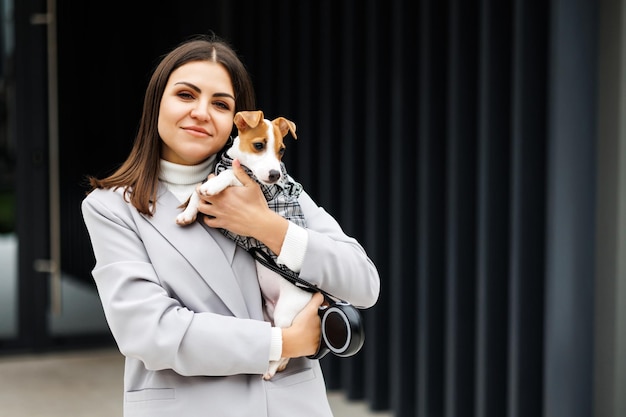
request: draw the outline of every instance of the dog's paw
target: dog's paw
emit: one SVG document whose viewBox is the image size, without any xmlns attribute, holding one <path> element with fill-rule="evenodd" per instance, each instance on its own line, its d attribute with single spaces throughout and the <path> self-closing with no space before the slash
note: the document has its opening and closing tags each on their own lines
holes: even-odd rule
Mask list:
<svg viewBox="0 0 626 417">
<path fill-rule="evenodd" d="M 241 182 L 235 177 L 232 170 L 223 171 L 217 176 L 210 178 L 199 187 L 198 191 L 200 195 L 209 196 L 216 195 L 225 189 L 230 186 L 242 186 Z"/>
<path fill-rule="evenodd" d="M 281 372 L 285 370 L 289 361 L 289 358 L 283 358 L 279 361 L 280 363 L 277 369 L 277 372 Z"/>
<path fill-rule="evenodd" d="M 194 191 L 187 200 L 186 202 L 182 204 L 179 208 L 185 208 L 182 212 L 177 215 L 176 219 L 176 223 L 181 226 L 189 225 L 195 221 L 197 217 L 198 213 L 199 195 Z"/>
<path fill-rule="evenodd" d="M 182 211 L 176 218 L 176 223 L 179 225 L 183 226 L 188 225 L 192 223 L 196 220 L 196 216 L 197 217 L 195 213 L 190 213 L 186 211 Z"/>
<path fill-rule="evenodd" d="M 217 194 L 225 188 L 224 186 L 217 181 L 208 181 L 203 184 L 202 185 L 198 190 L 201 195 L 208 196 L 216 195 Z"/>
<path fill-rule="evenodd" d="M 278 370 L 276 365 L 278 361 L 271 361 L 268 369 L 263 376 L 264 381 L 265 380 L 269 380 L 274 376 L 277 371 Z"/>
<path fill-rule="evenodd" d="M 270 364 L 267 371 L 266 372 L 263 376 L 264 381 L 265 380 L 269 380 L 277 373 L 275 372 L 280 372 L 284 370 L 288 364 L 289 358 L 281 358 L 280 360 L 276 361 L 270 361 Z"/>
</svg>

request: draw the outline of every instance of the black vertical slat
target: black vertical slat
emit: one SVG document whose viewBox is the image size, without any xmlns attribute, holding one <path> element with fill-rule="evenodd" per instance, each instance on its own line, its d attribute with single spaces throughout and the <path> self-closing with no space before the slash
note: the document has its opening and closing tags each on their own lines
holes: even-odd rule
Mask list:
<svg viewBox="0 0 626 417">
<path fill-rule="evenodd" d="M 361 112 L 355 112 L 355 103 L 363 88 L 356 89 L 355 76 L 361 73 L 360 66 L 355 60 L 357 56 L 362 60 L 362 54 L 354 48 L 363 44 L 362 39 L 355 36 L 354 22 L 362 18 L 361 8 L 355 6 L 354 0 L 343 1 L 339 14 L 327 11 L 333 18 L 333 27 L 335 31 L 329 40 L 328 47 L 333 52 L 329 62 L 329 77 L 332 83 L 327 110 L 333 114 L 333 136 L 328 149 L 329 155 L 333 158 L 330 164 L 335 171 L 335 194 L 332 199 L 339 205 L 337 213 L 342 226 L 347 233 L 362 240 L 358 234 L 363 230 L 356 225 L 362 224 L 363 212 L 363 186 L 362 176 L 364 153 L 360 138 L 364 133 L 358 130 L 363 126 Z M 345 389 L 347 398 L 351 400 L 364 400 L 367 385 L 376 382 L 365 379 L 367 363 L 367 347 L 353 357 L 341 360 L 341 384 Z M 376 339 L 376 334 L 370 331 L 366 335 L 366 343 L 369 347 Z"/>
<path fill-rule="evenodd" d="M 267 34 L 255 34 L 255 36 L 246 35 L 243 31 L 235 31 L 236 35 L 232 41 L 232 46 L 236 49 L 250 73 L 255 90 L 257 107 L 260 108 L 267 105 L 268 101 L 265 97 L 265 78 L 268 71 L 263 67 L 264 59 L 263 55 L 267 55 L 263 49 L 258 46 L 263 44 L 262 39 Z M 246 13 L 241 13 L 241 5 L 237 5 L 233 3 L 229 6 L 232 7 L 237 27 L 244 27 L 254 26 L 258 19 L 257 10 L 258 5 L 251 3 L 245 6 Z"/>
<path fill-rule="evenodd" d="M 623 67 L 621 63 L 623 56 L 624 38 L 621 34 L 624 26 L 621 2 L 602 2 L 599 9 L 598 92 L 597 120 L 598 126 L 597 151 L 597 161 L 601 161 L 597 168 L 596 219 L 596 269 L 594 327 L 594 417 L 610 417 L 626 415 L 626 390 L 623 367 L 623 360 L 626 347 L 623 335 L 626 319 L 623 301 L 625 273 L 623 261 L 624 211 L 624 137 L 621 133 L 623 122 L 623 87 Z"/>
<path fill-rule="evenodd" d="M 368 364 L 366 372 L 366 378 L 377 381 L 377 385 L 370 385 L 367 394 L 372 410 L 387 410 L 390 405 L 389 341 L 390 340 L 388 316 L 390 299 L 389 290 L 389 280 L 397 278 L 388 274 L 388 245 L 386 231 L 388 227 L 389 211 L 387 199 L 380 195 L 387 190 L 389 178 L 385 175 L 388 163 L 385 154 L 387 149 L 388 119 L 388 107 L 379 104 L 389 98 L 381 93 L 387 88 L 386 55 L 386 48 L 377 46 L 381 40 L 380 34 L 385 32 L 386 26 L 385 17 L 386 7 L 379 7 L 379 2 L 375 0 L 367 0 L 359 6 L 365 8 L 365 17 L 361 27 L 362 40 L 366 46 L 364 50 L 364 61 L 362 67 L 364 95 L 361 110 L 363 119 L 364 133 L 361 137 L 361 144 L 364 148 L 364 166 L 362 180 L 365 184 L 364 195 L 364 233 L 362 241 L 379 270 L 381 277 L 381 293 L 375 310 L 366 311 L 366 332 L 376 332 L 377 338 L 368 342 Z M 376 310 L 381 314 L 373 314 Z M 386 222 L 379 222 L 384 218 Z"/>
<path fill-rule="evenodd" d="M 311 21 L 320 22 L 318 6 L 312 7 L 310 2 L 298 2 L 295 8 L 296 23 L 294 25 L 294 32 L 286 37 L 292 38 L 292 47 L 290 51 L 297 55 L 296 66 L 289 62 L 285 62 L 296 74 L 296 81 L 287 88 L 297 102 L 297 109 L 295 119 L 299 138 L 292 148 L 297 149 L 297 153 L 290 152 L 288 161 L 290 170 L 297 174 L 296 179 L 300 181 L 311 196 L 317 203 L 329 210 L 328 171 L 329 161 L 319 159 L 328 157 L 319 148 L 325 147 L 328 139 L 323 133 L 328 131 L 327 112 L 324 108 L 327 98 L 322 86 L 327 81 L 318 75 L 325 64 L 323 55 L 329 51 L 320 51 L 324 42 L 319 40 L 322 29 L 317 25 L 312 25 Z M 324 371 L 327 389 L 332 390 L 342 389 L 341 378 L 341 359 L 332 355 L 328 355 L 320 361 Z M 323 116 L 327 122 L 320 122 Z M 325 26 L 329 23 L 324 18 Z"/>
<path fill-rule="evenodd" d="M 418 108 L 418 133 L 419 151 L 418 168 L 419 175 L 418 240 L 418 255 L 416 260 L 418 269 L 417 311 L 418 359 L 416 378 L 417 415 L 421 417 L 444 416 L 444 325 L 445 237 L 446 175 L 445 164 L 447 128 L 446 115 L 447 100 L 447 56 L 446 51 L 448 28 L 448 14 L 447 3 L 436 0 L 426 0 L 421 2 L 418 57 L 419 67 Z"/>
<path fill-rule="evenodd" d="M 452 0 L 450 15 L 451 22 L 450 27 L 449 69 L 449 119 L 447 169 L 448 173 L 447 242 L 446 301 L 446 360 L 445 379 L 446 416 L 452 417 L 472 414 L 474 407 L 474 395 L 473 391 L 475 348 L 474 326 L 475 308 L 475 222 L 476 134 L 477 100 L 476 96 L 477 66 L 476 40 L 477 36 L 476 21 L 477 8 L 474 3 Z"/>
<path fill-rule="evenodd" d="M 514 27 L 512 77 L 512 122 L 511 235 L 509 317 L 509 350 L 508 417 L 542 416 L 543 400 L 543 363 L 544 261 L 545 207 L 546 109 L 548 50 L 547 46 L 548 4 L 539 0 L 516 0 L 514 8 Z"/>
<path fill-rule="evenodd" d="M 266 30 L 258 31 L 254 36 L 246 40 L 246 52 L 247 60 L 252 67 L 254 84 L 257 101 L 257 108 L 264 110 L 267 115 L 271 117 L 271 113 L 275 107 L 276 76 L 278 69 L 278 64 L 279 60 L 267 52 L 261 45 L 266 45 L 273 44 L 274 38 L 272 30 L 273 26 L 269 26 Z M 245 24 L 255 25 L 259 21 L 270 21 L 275 13 L 260 4 L 251 3 L 246 5 L 247 13 L 241 15 L 247 15 Z"/>
<path fill-rule="evenodd" d="M 318 14 L 315 37 L 318 41 L 317 45 L 316 58 L 312 63 L 316 77 L 312 82 L 311 88 L 315 91 L 314 103 L 317 107 L 315 120 L 317 125 L 318 133 L 314 139 L 314 153 L 311 155 L 315 162 L 316 170 L 315 174 L 320 182 L 317 194 L 319 201 L 332 213 L 334 188 L 333 179 L 336 168 L 332 163 L 333 145 L 332 117 L 336 110 L 333 102 L 334 86 L 333 67 L 334 63 L 332 59 L 334 54 L 332 44 L 334 40 L 332 34 L 332 14 L 330 10 L 329 0 L 319 0 L 316 4 L 314 13 Z"/>
<path fill-rule="evenodd" d="M 272 44 L 275 44 L 278 52 L 276 57 L 271 57 L 277 62 L 276 75 L 273 79 L 274 87 L 272 93 L 274 105 L 269 115 L 272 119 L 281 116 L 288 118 L 296 123 L 296 135 L 300 132 L 299 127 L 299 120 L 296 120 L 296 95 L 293 94 L 292 87 L 296 82 L 296 76 L 297 72 L 294 67 L 297 59 L 294 37 L 285 35 L 295 33 L 298 24 L 291 17 L 294 12 L 294 2 L 287 0 L 280 0 L 279 5 L 275 11 L 280 25 L 274 25 L 275 31 Z M 285 164 L 289 163 L 289 155 L 296 152 L 298 145 L 297 138 L 296 140 L 289 133 L 285 139 L 285 144 L 287 148 L 284 158 Z M 289 173 L 291 165 L 286 165 Z M 302 140 L 311 140 L 305 138 Z"/>
<path fill-rule="evenodd" d="M 317 132 L 314 120 L 313 109 L 315 95 L 312 84 L 315 60 L 313 56 L 314 42 L 312 38 L 312 25 L 309 17 L 312 13 L 310 2 L 298 2 L 294 18 L 299 22 L 294 27 L 298 29 L 294 32 L 294 41 L 297 46 L 294 51 L 294 64 L 296 75 L 293 85 L 289 87 L 296 100 L 296 119 L 304 137 L 298 142 L 297 153 L 291 153 L 289 169 L 311 195 L 313 199 L 317 201 L 317 185 L 316 176 L 313 168 L 316 163 L 311 156 L 314 150 Z"/>
<path fill-rule="evenodd" d="M 480 5 L 480 43 L 478 157 L 478 168 L 477 297 L 476 393 L 476 417 L 503 417 L 506 411 L 506 387 L 508 274 L 509 211 L 510 105 L 510 89 L 511 11 L 510 2 L 499 0 L 481 0 Z"/>
<path fill-rule="evenodd" d="M 334 112 L 334 116 L 341 119 L 336 131 L 329 132 L 332 137 L 327 138 L 327 153 L 324 161 L 318 161 L 317 166 L 326 170 L 336 170 L 335 184 L 330 187 L 339 189 L 339 208 L 336 214 L 345 231 L 353 235 L 363 214 L 361 207 L 356 200 L 360 195 L 355 177 L 357 170 L 355 162 L 362 148 L 355 145 L 355 128 L 358 124 L 354 119 L 354 78 L 353 74 L 355 63 L 353 62 L 354 46 L 352 42 L 353 31 L 349 29 L 353 18 L 350 5 L 344 4 L 341 10 L 341 20 L 348 26 L 340 29 L 341 45 L 335 38 L 334 43 L 328 43 L 330 34 L 326 34 L 320 53 L 330 55 L 331 51 L 323 48 L 336 49 L 343 51 L 339 58 L 342 63 L 338 67 L 329 56 L 327 66 L 332 66 L 335 72 L 320 79 L 320 83 L 329 83 L 325 91 L 328 99 L 320 106 L 322 112 Z M 362 392 L 365 381 L 357 381 L 359 372 L 362 376 L 365 371 L 362 352 L 355 358 L 338 358 L 327 355 L 322 361 L 328 388 L 335 390 L 346 389 L 353 398 L 363 398 Z M 330 84 L 333 78 L 338 78 L 336 91 Z M 341 162 L 336 166 L 332 166 L 337 157 Z M 322 30 L 327 32 L 329 28 L 325 26 Z M 332 48 L 333 45 L 340 45 L 339 48 Z M 330 201 L 330 190 L 327 190 Z M 331 70 L 326 66 L 325 71 Z"/>
<path fill-rule="evenodd" d="M 19 274 L 17 294 L 18 330 L 18 344 L 38 350 L 45 347 L 49 339 L 46 317 L 49 307 L 49 274 L 35 271 L 33 266 L 37 259 L 50 259 L 49 236 L 48 169 L 48 138 L 46 62 L 46 29 L 44 25 L 16 25 L 15 40 L 14 70 L 15 106 L 12 133 L 18 146 L 16 154 L 16 207 L 17 211 L 15 230 L 18 237 L 17 268 Z M 21 2 L 14 5 L 14 16 L 17 21 L 30 21 L 30 17 L 45 10 L 45 5 L 40 0 L 38 4 Z"/>
<path fill-rule="evenodd" d="M 237 26 L 235 18 L 236 14 L 236 10 L 233 6 L 233 3 L 226 0 L 222 0 L 209 3 L 205 3 L 205 6 L 211 10 L 210 14 L 216 16 L 209 26 L 210 27 L 202 32 L 207 32 L 211 29 L 216 30 L 218 34 L 228 41 L 232 41 L 237 31 Z M 239 47 L 233 43 L 232 45 L 236 51 Z M 206 14 L 202 14 L 203 19 Z M 207 23 L 205 18 L 205 24 Z M 215 26 L 211 28 L 214 24 Z"/>
<path fill-rule="evenodd" d="M 363 208 L 356 199 L 361 195 L 362 173 L 358 169 L 357 161 L 362 161 L 364 157 L 364 149 L 359 139 L 362 133 L 359 129 L 363 124 L 361 113 L 356 111 L 359 90 L 354 77 L 362 71 L 356 59 L 359 54 L 354 50 L 363 40 L 355 36 L 355 20 L 359 18 L 358 13 L 359 8 L 355 7 L 354 2 L 359 0 L 347 0 L 342 2 L 340 28 L 336 42 L 339 46 L 340 51 L 338 65 L 335 66 L 336 70 L 333 76 L 338 78 L 337 89 L 333 98 L 335 104 L 339 109 L 339 121 L 335 138 L 336 142 L 333 151 L 340 154 L 338 178 L 335 179 L 341 191 L 341 209 L 339 215 L 344 230 L 349 234 L 356 235 L 359 223 L 358 217 L 362 216 Z"/>
<path fill-rule="evenodd" d="M 545 399 L 544 414 L 553 417 L 580 417 L 593 415 L 593 346 L 594 332 L 593 323 L 595 228 L 595 147 L 596 125 L 595 121 L 597 57 L 597 3 L 581 0 L 567 1 L 556 1 L 552 3 L 550 39 L 551 52 L 549 103 L 549 130 L 547 183 L 545 345 Z"/>
<path fill-rule="evenodd" d="M 390 315 L 390 354 L 391 390 L 391 405 L 396 417 L 414 417 L 416 413 L 416 397 L 414 393 L 415 375 L 404 370 L 416 368 L 416 332 L 406 330 L 413 327 L 414 319 L 417 315 L 415 297 L 417 287 L 415 258 L 418 249 L 416 243 L 417 219 L 416 213 L 419 179 L 418 172 L 415 168 L 417 141 L 412 137 L 405 136 L 404 132 L 418 129 L 415 104 L 416 88 L 416 68 L 412 67 L 417 61 L 406 59 L 406 50 L 415 50 L 416 36 L 410 36 L 415 29 L 415 25 L 408 26 L 406 22 L 414 22 L 420 20 L 417 11 L 405 9 L 396 4 L 391 7 L 391 19 L 394 23 L 390 30 L 390 48 L 391 56 L 388 61 L 391 75 L 388 79 L 388 87 L 386 91 L 390 98 L 383 100 L 389 104 L 390 116 L 385 135 L 389 136 L 389 150 L 384 157 L 388 159 L 390 165 L 388 182 L 389 208 L 389 235 L 385 238 L 389 243 L 389 276 L 393 277 L 388 290 L 392 300 Z"/>
<path fill-rule="evenodd" d="M 366 126 L 365 99 L 370 93 L 366 87 L 366 73 L 365 68 L 371 46 L 365 42 L 366 20 L 366 9 L 357 1 L 352 0 L 343 2 L 343 13 L 340 20 L 341 31 L 338 35 L 341 40 L 341 54 L 337 59 L 343 64 L 338 69 L 342 77 L 335 90 L 335 108 L 340 118 L 339 128 L 342 132 L 334 149 L 339 151 L 335 162 L 341 169 L 340 180 L 342 184 L 342 224 L 344 229 L 361 241 L 372 258 L 376 259 L 373 249 L 365 243 L 367 230 L 373 227 L 366 219 L 369 204 L 366 199 L 365 190 L 373 186 L 364 180 L 366 170 L 377 170 L 366 161 L 367 144 L 365 140 L 366 134 Z M 371 364 L 379 360 L 381 355 L 385 355 L 388 348 L 386 340 L 386 329 L 381 329 L 372 323 L 372 316 L 387 313 L 377 305 L 362 312 L 366 331 L 365 343 L 358 355 L 342 362 L 343 368 L 342 382 L 347 389 L 346 395 L 350 400 L 363 399 L 367 402 L 371 402 L 371 398 L 365 393 L 380 390 L 380 383 L 374 378 L 366 375 L 373 370 Z"/>
<path fill-rule="evenodd" d="M 332 20 L 330 16 L 328 0 L 324 0 L 317 3 L 313 11 L 319 24 L 311 28 L 315 31 L 314 37 L 318 39 L 316 55 L 318 57 L 311 62 L 314 70 L 315 78 L 310 81 L 316 108 L 312 121 L 317 132 L 315 136 L 308 139 L 312 142 L 312 153 L 308 156 L 312 160 L 318 182 L 317 193 L 315 197 L 322 206 L 333 215 L 338 214 L 333 211 L 333 196 L 336 187 L 333 180 L 334 174 L 338 167 L 334 166 L 332 161 L 334 145 L 342 138 L 335 136 L 332 127 L 332 115 L 339 109 L 335 106 L 332 73 L 334 63 L 332 59 L 333 51 L 331 40 Z M 344 381 L 345 374 L 343 368 L 349 360 L 331 356 L 324 358 L 326 381 L 328 389 L 334 389 L 355 390 L 355 385 L 351 380 Z"/>
</svg>

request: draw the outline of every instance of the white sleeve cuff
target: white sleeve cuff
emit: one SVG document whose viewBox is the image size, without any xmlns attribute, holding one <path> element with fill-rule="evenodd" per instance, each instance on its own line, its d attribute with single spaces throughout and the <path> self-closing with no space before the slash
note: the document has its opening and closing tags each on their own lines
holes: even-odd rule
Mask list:
<svg viewBox="0 0 626 417">
<path fill-rule="evenodd" d="M 282 332 L 281 328 L 275 327 L 271 327 L 271 340 L 269 360 L 271 361 L 275 361 L 280 359 L 282 354 Z"/>
<path fill-rule="evenodd" d="M 292 222 L 289 222 L 289 226 L 282 246 L 280 254 L 277 258 L 277 263 L 280 265 L 284 265 L 294 272 L 299 273 L 303 263 L 305 253 L 308 243 L 308 231 Z"/>
</svg>

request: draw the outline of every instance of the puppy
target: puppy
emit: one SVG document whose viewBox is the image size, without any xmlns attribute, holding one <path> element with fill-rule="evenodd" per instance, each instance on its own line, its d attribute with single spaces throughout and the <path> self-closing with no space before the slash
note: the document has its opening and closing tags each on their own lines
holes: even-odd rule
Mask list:
<svg viewBox="0 0 626 417">
<path fill-rule="evenodd" d="M 263 111 L 241 111 L 234 116 L 234 123 L 238 130 L 238 136 L 234 138 L 232 146 L 225 152 L 216 167 L 217 175 L 209 179 L 199 187 L 199 193 L 206 195 L 215 195 L 229 186 L 241 186 L 232 169 L 232 159 L 239 159 L 243 168 L 259 183 L 270 207 L 286 218 L 301 226 L 307 227 L 297 199 L 303 187 L 289 177 L 281 160 L 285 150 L 283 139 L 289 132 L 296 139 L 296 126 L 292 121 L 279 117 L 271 121 L 264 118 Z M 264 301 L 264 313 L 266 318 L 276 326 L 282 328 L 289 327 L 294 317 L 311 299 L 312 293 L 296 286 L 280 275 L 256 261 L 259 282 Z M 265 245 L 253 238 L 236 235 L 226 230 L 221 230 L 225 235 L 231 238 L 244 249 L 260 248 L 275 261 L 277 257 Z M 189 200 L 185 209 L 177 216 L 176 221 L 179 225 L 186 225 L 191 223 L 197 218 L 199 197 L 198 193 L 193 193 Z M 282 358 L 277 361 L 270 361 L 268 369 L 262 378 L 269 380 L 276 372 L 285 369 L 289 358 Z M 287 269 L 284 265 L 278 268 Z"/>
</svg>

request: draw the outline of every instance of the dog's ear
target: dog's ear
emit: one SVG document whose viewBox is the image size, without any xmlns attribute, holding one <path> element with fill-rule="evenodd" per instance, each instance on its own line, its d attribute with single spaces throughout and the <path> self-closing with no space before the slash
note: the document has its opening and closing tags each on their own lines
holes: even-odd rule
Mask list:
<svg viewBox="0 0 626 417">
<path fill-rule="evenodd" d="M 246 131 L 249 127 L 253 128 L 257 126 L 263 119 L 264 115 L 262 111 L 258 110 L 259 111 L 243 111 L 236 113 L 234 119 L 234 123 L 239 131 Z"/>
<path fill-rule="evenodd" d="M 295 123 L 283 117 L 277 117 L 272 123 L 278 127 L 283 137 L 290 131 L 295 140 L 297 138 L 296 132 L 296 127 Z"/>
</svg>

